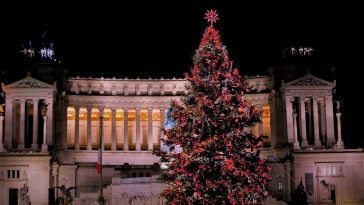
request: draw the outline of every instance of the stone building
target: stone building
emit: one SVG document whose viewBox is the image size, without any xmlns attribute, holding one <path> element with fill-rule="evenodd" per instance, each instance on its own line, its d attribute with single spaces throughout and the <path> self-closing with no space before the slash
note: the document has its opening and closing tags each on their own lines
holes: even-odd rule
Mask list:
<svg viewBox="0 0 364 205">
<path fill-rule="evenodd" d="M 35 64 L 18 67 L 4 67 L 5 73 L 2 77 L 2 103 L 4 108 L 0 120 L 0 204 L 13 204 L 21 201 L 21 188 L 27 185 L 31 204 L 36 205 L 51 204 L 61 194 L 58 186 L 75 187 L 71 192 L 75 204 L 91 204 L 97 201 L 100 184 L 108 204 L 127 204 L 134 203 L 163 204 L 163 199 L 158 196 L 164 186 L 155 179 L 159 169 L 159 157 L 153 154 L 153 150 L 160 150 L 162 134 L 161 129 L 164 125 L 167 110 L 171 100 L 179 100 L 181 95 L 185 94 L 186 80 L 171 78 L 145 79 L 121 77 L 116 78 L 68 77 L 62 66 L 50 64 Z M 268 160 L 273 169 L 271 186 L 273 198 L 278 201 L 290 201 L 294 188 L 302 181 L 310 204 L 360 205 L 364 203 L 364 156 L 363 149 L 345 149 L 341 134 L 340 105 L 334 104 L 333 95 L 335 81 L 318 77 L 298 65 L 288 72 L 285 67 L 274 67 L 268 76 L 244 76 L 249 88 L 246 98 L 249 103 L 262 109 L 262 121 L 251 130 L 254 134 L 265 136 L 261 155 Z M 100 145 L 103 150 L 103 175 L 102 182 L 95 168 L 98 160 L 98 149 Z"/>
</svg>

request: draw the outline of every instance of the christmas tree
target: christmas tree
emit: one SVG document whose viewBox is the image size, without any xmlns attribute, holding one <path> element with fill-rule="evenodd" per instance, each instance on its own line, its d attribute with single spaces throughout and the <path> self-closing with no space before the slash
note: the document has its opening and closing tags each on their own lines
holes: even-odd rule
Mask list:
<svg viewBox="0 0 364 205">
<path fill-rule="evenodd" d="M 261 111 L 247 104 L 244 95 L 247 88 L 242 79 L 237 68 L 233 68 L 226 49 L 221 42 L 218 32 L 212 25 L 218 20 L 216 11 L 211 10 L 206 13 L 206 19 L 212 24 L 207 27 L 199 46 L 193 58 L 193 66 L 190 74 L 184 74 L 189 83 L 187 87 L 188 94 L 182 97 L 181 102 L 172 101 L 171 106 L 171 116 L 174 123 L 170 129 L 166 129 L 166 144 L 181 147 L 180 152 L 169 150 L 168 154 L 161 158 L 169 160 L 169 168 L 162 173 L 162 179 L 169 185 L 163 193 L 169 204 L 259 204 L 268 196 L 268 184 L 270 180 L 268 176 L 270 168 L 265 165 L 265 160 L 260 158 L 258 149 L 261 145 L 261 137 L 254 137 L 248 130 L 261 120 Z"/>
</svg>

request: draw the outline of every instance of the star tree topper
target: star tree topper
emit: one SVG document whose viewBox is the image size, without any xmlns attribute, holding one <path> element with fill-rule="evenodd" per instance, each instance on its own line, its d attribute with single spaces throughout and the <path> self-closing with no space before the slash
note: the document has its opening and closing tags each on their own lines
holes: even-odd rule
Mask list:
<svg viewBox="0 0 364 205">
<path fill-rule="evenodd" d="M 210 9 L 212 10 L 207 10 L 207 12 L 205 14 L 205 19 L 208 20 L 206 21 L 211 23 L 211 26 L 213 26 L 213 22 L 214 23 L 218 22 L 216 21 L 219 20 L 218 15 L 216 10 L 214 10 Z"/>
</svg>

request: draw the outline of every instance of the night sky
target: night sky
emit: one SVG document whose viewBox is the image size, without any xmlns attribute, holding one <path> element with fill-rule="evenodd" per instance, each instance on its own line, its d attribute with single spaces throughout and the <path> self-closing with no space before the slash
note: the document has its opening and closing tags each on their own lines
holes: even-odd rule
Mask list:
<svg viewBox="0 0 364 205">
<path fill-rule="evenodd" d="M 187 72 L 192 64 L 191 57 L 198 45 L 207 24 L 203 17 L 207 9 L 218 9 L 220 21 L 214 26 L 220 31 L 223 43 L 227 46 L 231 58 L 243 74 L 266 74 L 267 67 L 281 64 L 282 49 L 288 46 L 310 46 L 314 48 L 320 63 L 336 67 L 332 71 L 337 80 L 336 98 L 343 101 L 343 114 L 344 138 L 350 138 L 347 144 L 353 147 L 361 143 L 363 136 L 360 132 L 360 123 L 353 118 L 364 116 L 357 95 L 362 88 L 360 75 L 355 75 L 357 56 L 359 50 L 359 31 L 363 24 L 355 5 L 331 4 L 320 5 L 316 4 L 265 4 L 261 2 L 252 5 L 237 1 L 206 1 L 164 1 L 141 1 L 109 3 L 90 3 L 84 4 L 43 2 L 36 5 L 17 2 L 12 5 L 1 5 L 0 63 L 2 67 L 15 63 L 19 55 L 21 43 L 30 39 L 35 44 L 41 41 L 42 34 L 47 31 L 46 37 L 54 42 L 55 53 L 67 67 L 71 75 L 106 77 L 162 77 L 182 77 L 182 72 Z"/>
</svg>

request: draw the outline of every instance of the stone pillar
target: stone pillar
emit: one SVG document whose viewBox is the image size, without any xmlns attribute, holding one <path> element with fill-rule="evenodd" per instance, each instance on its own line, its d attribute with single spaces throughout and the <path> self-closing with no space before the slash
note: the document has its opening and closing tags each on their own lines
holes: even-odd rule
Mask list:
<svg viewBox="0 0 364 205">
<path fill-rule="evenodd" d="M 277 122 L 276 103 L 276 95 L 275 90 L 272 90 L 269 100 L 270 110 L 270 114 L 271 132 L 271 147 L 274 148 L 276 147 L 277 139 Z"/>
<path fill-rule="evenodd" d="M 306 123 L 305 106 L 305 98 L 304 96 L 300 96 L 299 98 L 300 114 L 300 130 L 302 141 L 302 146 L 308 146 L 306 131 Z"/>
<path fill-rule="evenodd" d="M 318 114 L 318 106 L 317 97 L 314 97 L 312 98 L 313 102 L 313 116 L 314 132 L 314 145 L 317 146 L 317 145 L 319 146 L 321 145 L 320 141 L 319 132 L 319 123 L 318 119 L 319 121 Z"/>
<path fill-rule="evenodd" d="M 111 136 L 111 144 L 112 142 L 111 149 L 112 151 L 116 151 L 116 108 L 111 108 L 112 114 Z"/>
<path fill-rule="evenodd" d="M 19 137 L 19 142 L 18 147 L 19 149 L 23 149 L 24 147 L 25 131 L 25 107 L 26 99 L 20 99 L 20 116 Z"/>
<path fill-rule="evenodd" d="M 141 146 L 140 131 L 140 108 L 136 108 L 135 111 L 136 109 L 136 151 L 141 151 Z"/>
<path fill-rule="evenodd" d="M 37 149 L 38 147 L 38 132 L 39 114 L 38 105 L 39 99 L 35 98 L 33 98 L 33 134 L 32 149 Z"/>
<path fill-rule="evenodd" d="M 52 144 L 53 140 L 53 122 L 54 122 L 53 117 L 53 107 L 54 101 L 53 103 L 53 98 L 47 98 L 46 100 L 46 104 L 48 104 L 47 109 L 47 130 L 48 128 L 47 137 L 47 143 L 48 145 Z"/>
<path fill-rule="evenodd" d="M 162 140 L 163 138 L 164 140 L 164 131 L 161 129 L 164 129 L 165 119 L 165 114 L 166 116 L 165 109 L 166 108 L 161 107 L 160 110 L 160 123 L 161 131 L 160 136 L 161 144 L 160 142 L 161 147 L 163 145 Z"/>
<path fill-rule="evenodd" d="M 3 122 L 4 116 L 0 115 L 0 152 L 3 152 L 4 151 L 3 138 Z"/>
<path fill-rule="evenodd" d="M 74 144 L 75 150 L 80 150 L 79 135 L 79 113 L 80 107 L 78 106 L 74 106 L 75 112 L 75 139 Z"/>
<path fill-rule="evenodd" d="M 128 108 L 124 107 L 123 110 L 124 116 L 123 120 L 124 118 L 124 140 L 123 151 L 128 151 Z"/>
<path fill-rule="evenodd" d="M 337 145 L 337 149 L 344 149 L 344 144 L 342 140 L 341 125 L 341 113 L 336 113 L 337 121 L 337 132 L 338 136 Z"/>
<path fill-rule="evenodd" d="M 98 141 L 102 142 L 101 143 L 101 149 L 104 150 L 104 138 L 103 140 L 104 134 L 103 118 L 104 112 L 104 107 L 99 107 L 100 124 L 100 133 L 99 137 L 102 139 Z"/>
<path fill-rule="evenodd" d="M 293 148 L 296 149 L 300 149 L 300 147 L 298 139 L 297 123 L 297 114 L 295 111 L 292 115 L 293 119 L 293 127 L 294 137 L 294 141 Z"/>
<path fill-rule="evenodd" d="M 325 136 L 326 138 L 326 121 L 325 117 L 326 119 L 325 109 L 324 100 L 322 99 L 321 98 L 319 102 L 320 104 L 320 131 L 321 141 L 322 143 L 326 143 Z"/>
<path fill-rule="evenodd" d="M 341 120 L 340 105 L 340 101 L 336 101 L 337 105 L 337 111 L 336 115 L 337 119 L 337 132 L 338 138 L 336 146 L 337 149 L 344 149 L 344 144 L 342 140 L 341 122 Z"/>
<path fill-rule="evenodd" d="M 92 108 L 91 106 L 87 106 L 87 150 L 92 150 L 92 142 L 91 127 L 92 120 L 91 117 L 92 112 Z"/>
<path fill-rule="evenodd" d="M 307 111 L 306 109 L 307 116 L 305 117 L 309 118 L 305 121 L 308 121 L 307 127 L 307 131 L 306 136 L 307 134 L 307 140 L 312 140 L 312 138 L 315 138 L 314 137 L 313 132 L 313 114 L 312 116 L 313 111 L 312 106 L 313 106 L 311 102 L 311 98 L 308 98 L 307 102 L 306 100 L 307 106 Z M 313 139 L 313 142 L 315 140 Z"/>
<path fill-rule="evenodd" d="M 327 141 L 327 142 L 331 143 L 335 143 L 336 142 L 335 137 L 334 128 L 334 124 L 333 107 L 332 97 L 331 95 L 325 97 L 325 103 L 326 123 Z"/>
<path fill-rule="evenodd" d="M 293 115 L 292 106 L 292 97 L 290 96 L 285 96 L 285 102 L 286 110 L 285 108 L 286 113 L 286 117 L 287 123 L 286 121 L 287 135 L 288 141 L 289 143 L 293 143 L 295 141 L 294 138 L 294 132 L 293 128 L 292 113 Z"/>
<path fill-rule="evenodd" d="M 153 150 L 153 130 L 152 115 L 152 110 L 153 112 L 152 108 L 148 108 L 148 150 L 151 151 Z"/>
<path fill-rule="evenodd" d="M 10 148 L 12 147 L 13 128 L 13 99 L 7 98 L 5 100 L 5 129 L 4 144 Z"/>
<path fill-rule="evenodd" d="M 43 116 L 43 139 L 42 148 L 42 152 L 46 152 L 48 148 L 47 143 L 47 118 L 48 118 L 47 116 Z"/>
</svg>

